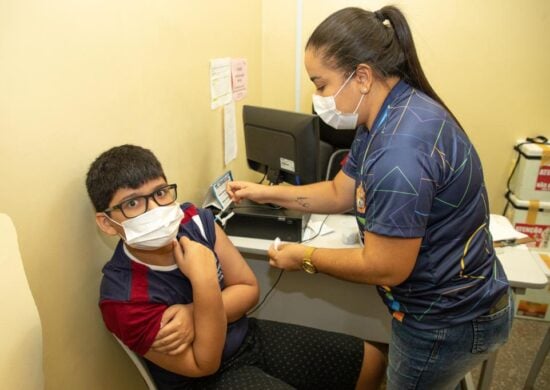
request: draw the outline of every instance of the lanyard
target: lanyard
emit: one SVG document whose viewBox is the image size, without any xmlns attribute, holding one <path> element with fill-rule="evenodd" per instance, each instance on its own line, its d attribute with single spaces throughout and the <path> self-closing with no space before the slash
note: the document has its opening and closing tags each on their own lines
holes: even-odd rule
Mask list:
<svg viewBox="0 0 550 390">
<path fill-rule="evenodd" d="M 383 125 L 387 118 L 388 114 L 388 109 L 390 106 L 390 104 L 384 104 L 382 109 L 379 113 L 376 119 L 372 128 L 369 132 L 368 139 L 368 144 L 366 148 L 361 162 L 360 173 L 360 177 L 364 176 L 363 175 L 364 163 L 372 142 L 374 138 L 374 134 L 379 127 Z"/>
<path fill-rule="evenodd" d="M 365 150 L 361 163 L 360 173 L 360 177 L 364 176 L 363 175 L 364 164 L 375 134 L 379 129 L 386 121 L 388 117 L 388 111 L 391 107 L 391 103 L 408 88 L 411 88 L 404 81 L 400 80 L 393 88 L 385 99 L 379 112 L 376 118 L 372 128 L 369 132 L 368 139 L 368 144 Z"/>
</svg>

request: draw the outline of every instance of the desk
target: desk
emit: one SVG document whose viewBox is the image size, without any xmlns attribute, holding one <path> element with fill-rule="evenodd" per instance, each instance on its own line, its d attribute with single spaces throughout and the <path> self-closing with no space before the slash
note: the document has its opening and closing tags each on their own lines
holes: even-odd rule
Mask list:
<svg viewBox="0 0 550 390">
<path fill-rule="evenodd" d="M 282 277 L 278 285 L 264 304 L 254 315 L 259 318 L 276 320 L 320 328 L 326 330 L 342 332 L 373 341 L 389 343 L 391 335 L 391 318 L 386 307 L 382 302 L 374 286 L 343 281 L 321 274 L 310 275 L 303 272 L 287 272 Z M 514 289 L 543 288 L 547 283 L 547 278 L 536 259 L 523 244 L 518 246 L 498 248 L 497 254 L 502 263 L 511 285 Z M 266 260 L 266 252 L 273 240 L 268 240 L 239 237 L 230 237 L 231 241 L 244 255 L 258 279 L 263 297 L 278 278 L 279 270 L 271 268 Z M 306 244 L 314 246 L 336 248 L 347 248 L 357 246 L 342 244 L 341 232 L 344 227 L 355 226 L 355 217 L 348 215 L 330 215 L 324 223 L 336 231 L 320 236 Z M 489 386 L 496 357 L 495 353 L 484 364 L 478 388 L 486 390 Z M 311 221 L 323 221 L 324 215 L 312 214 Z"/>
<path fill-rule="evenodd" d="M 537 254 L 532 252 L 524 245 L 518 245 L 499 248 L 495 248 L 498 257 L 501 262 L 509 280 L 510 284 L 514 289 L 516 293 L 522 293 L 525 288 L 531 288 L 540 289 L 545 287 L 548 281 L 546 274 L 542 268 Z"/>
<path fill-rule="evenodd" d="M 391 332 L 391 316 L 377 293 L 375 286 L 348 282 L 322 274 L 309 275 L 304 272 L 285 272 L 277 286 L 260 309 L 252 315 L 258 318 L 276 320 L 354 335 L 361 338 L 378 342 L 389 343 Z M 269 266 L 266 257 L 267 250 L 273 241 L 260 239 L 230 236 L 231 241 L 242 252 L 255 274 L 260 284 L 262 298 L 276 281 L 280 271 Z M 311 246 L 337 248 L 348 248 L 358 246 L 342 244 L 341 231 L 345 226 L 351 227 L 356 226 L 355 219 L 352 215 L 330 215 L 324 224 L 336 231 L 319 237 L 306 243 Z M 310 219 L 311 222 L 321 222 L 325 215 L 313 214 Z"/>
</svg>

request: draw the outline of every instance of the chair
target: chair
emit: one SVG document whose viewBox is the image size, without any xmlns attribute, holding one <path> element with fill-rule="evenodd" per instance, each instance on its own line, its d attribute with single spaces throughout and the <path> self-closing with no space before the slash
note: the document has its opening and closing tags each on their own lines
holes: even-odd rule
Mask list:
<svg viewBox="0 0 550 390">
<path fill-rule="evenodd" d="M 143 358 L 131 350 L 119 339 L 113 335 L 113 336 L 121 346 L 130 358 L 138 370 L 146 384 L 149 390 L 157 390 L 156 386 L 147 366 L 147 365 Z"/>
<path fill-rule="evenodd" d="M 538 374 L 544 362 L 547 355 L 550 350 L 550 328 L 548 328 L 546 334 L 542 343 L 536 355 L 531 367 L 527 378 L 524 387 L 525 390 L 530 390 L 534 388 L 535 381 Z"/>
<path fill-rule="evenodd" d="M 21 259 L 16 231 L 12 221 L 9 216 L 0 213 L 0 305 L 2 312 L 0 319 L 1 334 L 0 339 L 0 375 L 2 388 L 9 389 L 44 389 L 42 330 L 40 317 L 28 283 Z"/>
<path fill-rule="evenodd" d="M 330 156 L 327 166 L 325 180 L 332 180 L 341 169 L 346 158 L 350 150 L 351 149 L 336 149 Z"/>
</svg>

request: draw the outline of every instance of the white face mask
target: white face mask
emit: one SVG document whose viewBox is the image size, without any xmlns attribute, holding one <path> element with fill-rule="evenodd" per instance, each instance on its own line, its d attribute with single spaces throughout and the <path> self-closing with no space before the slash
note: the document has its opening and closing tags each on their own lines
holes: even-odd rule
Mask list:
<svg viewBox="0 0 550 390">
<path fill-rule="evenodd" d="M 126 244 L 136 249 L 151 250 L 157 249 L 167 245 L 176 237 L 179 229 L 180 222 L 184 215 L 178 203 L 174 203 L 173 205 L 157 207 L 146 212 L 134 218 L 128 219 L 120 223 L 117 222 L 108 217 L 111 221 L 120 226 L 124 229 L 124 237 L 122 237 Z"/>
<path fill-rule="evenodd" d="M 354 74 L 355 70 L 347 79 L 340 88 L 334 95 L 325 97 L 315 94 L 313 94 L 312 98 L 315 111 L 324 122 L 335 129 L 341 130 L 350 129 L 354 129 L 357 127 L 358 117 L 357 111 L 365 95 L 363 93 L 353 113 L 343 113 L 336 108 L 335 98 L 347 84 Z"/>
</svg>

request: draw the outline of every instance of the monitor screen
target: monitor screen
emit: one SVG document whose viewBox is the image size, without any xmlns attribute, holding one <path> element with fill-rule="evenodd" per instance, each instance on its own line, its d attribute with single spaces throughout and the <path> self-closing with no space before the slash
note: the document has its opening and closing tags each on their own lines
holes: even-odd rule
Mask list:
<svg viewBox="0 0 550 390">
<path fill-rule="evenodd" d="M 243 110 L 243 118 L 246 155 L 249 167 L 254 170 L 265 174 L 268 181 L 273 184 L 285 182 L 295 185 L 308 184 L 322 180 L 320 159 L 319 118 L 315 115 L 254 106 L 244 105 Z"/>
<path fill-rule="evenodd" d="M 337 130 L 330 126 L 320 119 L 319 123 L 320 135 L 320 140 L 327 143 L 336 149 L 349 149 L 355 137 L 357 131 L 356 129 L 344 130 Z M 317 114 L 312 106 L 312 112 L 315 116 Z"/>
</svg>

